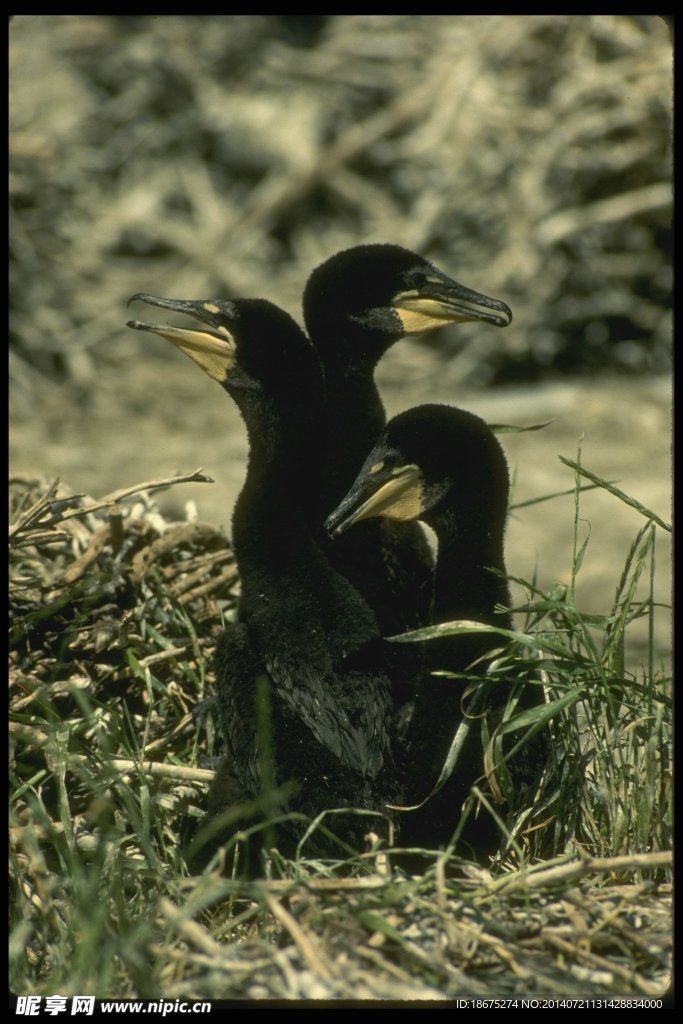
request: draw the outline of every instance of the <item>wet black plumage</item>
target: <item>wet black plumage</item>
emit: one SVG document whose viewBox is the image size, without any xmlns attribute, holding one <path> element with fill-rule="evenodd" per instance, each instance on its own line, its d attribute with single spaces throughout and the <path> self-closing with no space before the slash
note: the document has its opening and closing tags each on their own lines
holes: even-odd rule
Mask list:
<svg viewBox="0 0 683 1024">
<path fill-rule="evenodd" d="M 504 536 L 509 490 L 507 463 L 499 442 L 484 421 L 470 413 L 444 406 L 426 405 L 410 410 L 392 419 L 368 457 L 350 493 L 325 524 L 332 533 L 343 530 L 365 516 L 384 515 L 403 520 L 420 519 L 434 529 L 439 543 L 434 579 L 434 623 L 468 619 L 511 630 L 510 597 L 505 575 Z M 404 802 L 409 807 L 423 800 L 437 780 L 462 717 L 463 682 L 427 675 L 421 682 L 403 752 Z M 483 752 L 476 721 L 470 731 L 452 775 L 441 789 L 422 809 L 401 815 L 401 844 L 437 847 L 449 841 L 457 825 L 463 803 L 472 785 L 483 776 Z M 502 643 L 497 634 L 451 635 L 431 640 L 424 645 L 430 669 L 478 673 L 475 663 Z M 497 845 L 497 832 L 490 817 L 468 822 L 463 838 L 482 853 Z M 509 764 L 512 776 L 526 783 L 543 758 L 545 747 L 542 738 Z M 510 692 L 504 684 L 489 690 L 485 706 L 490 714 L 504 707 Z M 541 687 L 525 686 L 519 701 L 524 708 L 543 701 Z"/>
<path fill-rule="evenodd" d="M 286 313 L 264 300 L 176 301 L 138 294 L 137 299 L 200 320 L 199 330 L 131 322 L 136 329 L 151 330 L 173 341 L 225 388 L 240 410 L 250 439 L 246 481 L 234 508 L 232 537 L 242 585 L 237 622 L 228 626 L 218 644 L 216 656 L 218 699 L 225 734 L 238 780 L 249 793 L 259 795 L 270 782 L 282 787 L 292 783 L 297 791 L 274 808 L 314 816 L 327 808 L 352 806 L 382 812 L 395 791 L 388 734 L 392 707 L 389 682 L 383 670 L 375 616 L 348 580 L 334 570 L 320 546 L 320 474 L 325 445 L 323 424 L 324 392 L 320 362 L 304 333 Z M 358 846 L 365 832 L 377 829 L 377 820 L 348 816 L 331 822 L 332 830 Z M 263 743 L 264 731 L 270 734 L 270 743 Z"/>
<path fill-rule="evenodd" d="M 387 349 L 400 338 L 460 322 L 482 320 L 500 327 L 509 324 L 512 315 L 507 304 L 474 292 L 452 280 L 423 258 L 394 244 L 361 245 L 338 253 L 311 272 L 302 297 L 305 325 L 322 361 L 326 382 L 329 441 L 322 492 L 323 506 L 328 513 L 344 497 L 385 423 L 384 410 L 373 375 L 377 364 Z M 392 635 L 424 625 L 428 618 L 432 588 L 432 556 L 418 523 L 369 521 L 338 540 L 330 554 L 335 564 L 361 591 L 377 615 L 382 636 Z M 407 661 L 407 680 L 399 680 L 399 701 L 409 696 L 411 674 L 416 668 L 414 660 Z"/>
</svg>

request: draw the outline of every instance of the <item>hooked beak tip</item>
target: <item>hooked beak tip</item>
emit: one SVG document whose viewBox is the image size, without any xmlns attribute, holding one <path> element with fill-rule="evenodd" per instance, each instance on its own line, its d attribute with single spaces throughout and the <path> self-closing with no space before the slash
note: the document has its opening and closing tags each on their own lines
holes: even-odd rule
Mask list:
<svg viewBox="0 0 683 1024">
<path fill-rule="evenodd" d="M 337 538 L 344 530 L 344 524 L 342 523 L 336 524 L 332 517 L 329 517 L 324 524 L 324 528 L 329 538 L 333 540 Z"/>
</svg>

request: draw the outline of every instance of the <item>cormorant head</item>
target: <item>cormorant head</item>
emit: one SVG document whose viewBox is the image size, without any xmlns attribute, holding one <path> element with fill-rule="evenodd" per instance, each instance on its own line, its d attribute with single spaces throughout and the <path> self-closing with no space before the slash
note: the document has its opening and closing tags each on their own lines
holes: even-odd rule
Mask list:
<svg viewBox="0 0 683 1024">
<path fill-rule="evenodd" d="M 441 405 L 423 405 L 396 416 L 387 425 L 378 442 L 368 456 L 351 490 L 325 522 L 325 527 L 330 536 L 337 536 L 360 520 L 377 516 L 400 521 L 421 520 L 438 530 L 445 517 L 457 528 L 464 525 L 484 531 L 505 521 L 509 487 L 507 464 L 503 452 L 495 436 L 484 421 L 469 412 Z"/>
<path fill-rule="evenodd" d="M 374 244 L 357 246 L 337 253 L 312 272 L 304 289 L 303 310 L 307 329 L 325 363 L 336 356 L 350 361 L 367 359 L 376 362 L 393 342 L 404 336 L 421 333 L 456 323 L 479 320 L 501 327 L 509 325 L 513 314 L 505 303 L 474 291 L 451 279 L 423 258 L 396 245 Z"/>
<path fill-rule="evenodd" d="M 290 392 L 300 384 L 305 393 L 322 389 L 321 372 L 316 354 L 302 330 L 288 314 L 268 301 L 259 299 L 219 300 L 180 300 L 160 298 L 139 292 L 128 301 L 138 301 L 190 317 L 200 322 L 201 329 L 130 321 L 126 325 L 134 329 L 156 333 L 170 341 L 183 351 L 205 372 L 229 391 L 236 389 L 256 390 L 275 396 Z"/>
</svg>

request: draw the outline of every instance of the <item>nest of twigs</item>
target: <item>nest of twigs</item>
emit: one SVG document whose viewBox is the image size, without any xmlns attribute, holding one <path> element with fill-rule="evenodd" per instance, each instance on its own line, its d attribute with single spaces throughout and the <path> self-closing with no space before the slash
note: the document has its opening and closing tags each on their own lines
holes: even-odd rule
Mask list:
<svg viewBox="0 0 683 1024">
<path fill-rule="evenodd" d="M 234 608 L 238 582 L 229 544 L 224 535 L 196 521 L 166 522 L 150 500 L 153 489 L 205 477 L 197 473 L 127 488 L 98 501 L 69 493 L 58 484 L 24 479 L 11 480 L 10 695 L 12 718 L 12 964 L 19 991 L 200 999 L 446 999 L 460 997 L 576 998 L 617 994 L 639 1000 L 661 998 L 668 986 L 671 953 L 670 886 L 664 879 L 671 854 L 659 853 L 607 858 L 567 855 L 546 863 L 491 873 L 445 854 L 417 878 L 392 870 L 386 859 L 360 861 L 356 877 L 340 877 L 328 864 L 272 861 L 270 879 L 252 883 L 226 880 L 215 871 L 189 878 L 180 853 L 188 827 L 203 811 L 215 741 L 209 717 L 192 714 L 199 701 L 211 695 L 210 660 L 214 637 Z M 93 916 L 93 901 L 106 910 Z"/>
<path fill-rule="evenodd" d="M 51 482 L 16 477 L 10 480 L 10 686 L 14 709 L 26 714 L 44 698 L 73 705 L 74 690 L 97 702 L 132 699 L 145 723 L 145 753 L 167 747 L 169 726 L 183 734 L 191 725 L 197 694 L 183 693 L 183 676 L 203 677 L 223 615 L 235 606 L 238 577 L 230 545 L 224 534 L 193 517 L 185 522 L 167 522 L 152 502 L 150 493 L 183 482 L 212 482 L 199 470 L 187 475 L 125 488 L 96 502 Z M 140 674 L 153 666 L 156 683 L 175 692 L 175 704 L 185 712 L 180 723 L 164 721 L 139 691 Z M 123 501 L 134 494 L 135 501 L 123 506 Z"/>
</svg>

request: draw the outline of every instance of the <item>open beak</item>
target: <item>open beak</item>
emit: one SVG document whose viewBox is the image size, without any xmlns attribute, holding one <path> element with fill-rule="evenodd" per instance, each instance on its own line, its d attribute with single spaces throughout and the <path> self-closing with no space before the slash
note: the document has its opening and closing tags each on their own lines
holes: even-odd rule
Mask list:
<svg viewBox="0 0 683 1024">
<path fill-rule="evenodd" d="M 127 326 L 133 329 L 155 333 L 170 341 L 184 352 L 213 379 L 222 384 L 226 381 L 235 362 L 235 340 L 221 321 L 221 309 L 209 300 L 175 300 L 159 298 L 145 293 L 139 293 L 131 297 L 128 304 L 138 301 L 192 317 L 207 326 L 202 330 L 146 323 L 136 320 L 128 321 Z"/>
<path fill-rule="evenodd" d="M 361 520 L 373 517 L 382 517 L 399 521 L 417 519 L 422 511 L 422 482 L 419 468 L 414 465 L 405 465 L 395 469 L 386 469 L 382 461 L 366 464 L 348 494 L 325 521 L 325 529 L 332 538 L 336 537 Z"/>
</svg>

